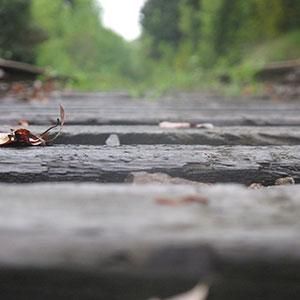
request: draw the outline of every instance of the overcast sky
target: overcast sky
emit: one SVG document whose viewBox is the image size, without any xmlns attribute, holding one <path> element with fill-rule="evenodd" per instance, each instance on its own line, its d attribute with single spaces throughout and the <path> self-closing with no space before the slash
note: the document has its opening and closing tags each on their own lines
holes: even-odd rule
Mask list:
<svg viewBox="0 0 300 300">
<path fill-rule="evenodd" d="M 132 40 L 138 37 L 140 33 L 141 29 L 139 23 L 139 14 L 142 7 L 146 0 L 98 0 L 103 10 L 103 22 L 105 26 L 113 30 L 128 40 Z"/>
</svg>

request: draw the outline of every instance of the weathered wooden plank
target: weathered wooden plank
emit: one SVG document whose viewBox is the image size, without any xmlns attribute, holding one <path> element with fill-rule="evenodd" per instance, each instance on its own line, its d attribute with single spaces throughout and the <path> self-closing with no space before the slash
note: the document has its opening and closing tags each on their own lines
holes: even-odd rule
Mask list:
<svg viewBox="0 0 300 300">
<path fill-rule="evenodd" d="M 300 114 L 297 110 L 289 113 L 281 112 L 272 112 L 263 114 L 254 112 L 250 113 L 242 113 L 226 111 L 222 112 L 221 111 L 217 112 L 212 111 L 208 113 L 206 112 L 190 113 L 174 112 L 174 113 L 151 111 L 149 115 L 145 112 L 136 113 L 132 111 L 123 112 L 118 115 L 114 113 L 110 113 L 105 111 L 89 113 L 82 111 L 82 113 L 68 113 L 67 125 L 156 125 L 163 121 L 199 123 L 211 123 L 216 126 L 300 126 Z M 30 124 L 37 125 L 46 125 L 50 123 L 54 123 L 57 117 L 57 113 L 42 112 L 38 113 L 28 112 L 19 113 L 8 113 L 0 116 L 0 124 L 8 126 L 13 126 L 17 124 L 19 120 L 28 120 Z"/>
<path fill-rule="evenodd" d="M 95 95 L 90 97 L 84 94 L 82 97 L 72 98 L 59 97 L 49 99 L 48 104 L 38 103 L 22 103 L 5 99 L 0 105 L 1 114 L 0 117 L 0 124 L 16 124 L 19 119 L 26 119 L 32 124 L 45 124 L 56 121 L 58 105 L 60 102 L 64 105 L 67 115 L 67 122 L 74 125 L 79 124 L 91 125 L 114 124 L 139 124 L 152 125 L 157 124 L 162 121 L 186 121 L 194 123 L 199 123 L 208 122 L 218 126 L 230 125 L 300 125 L 300 108 L 298 103 L 275 103 L 268 101 L 256 101 L 248 103 L 243 101 L 239 102 L 220 100 L 213 98 L 203 99 L 199 95 L 199 99 L 171 98 L 165 98 L 155 101 L 150 101 L 146 99 L 135 100 L 121 95 L 112 93 Z"/>
<path fill-rule="evenodd" d="M 300 70 L 300 61 L 299 59 L 297 60 L 282 61 L 270 63 L 265 65 L 261 70 L 257 72 L 256 76 L 258 79 L 265 80 L 279 79 L 281 76 L 281 80 L 283 76 L 295 71 Z"/>
<path fill-rule="evenodd" d="M 24 72 L 30 74 L 37 75 L 35 76 L 42 75 L 45 73 L 45 70 L 36 66 L 29 64 L 21 62 L 9 60 L 1 59 L 0 57 L 0 67 L 5 70 L 9 71 L 11 70 L 19 72 Z"/>
<path fill-rule="evenodd" d="M 300 183 L 300 146 L 271 146 L 265 147 L 235 146 L 216 146 L 154 145 L 120 146 L 122 147 L 74 145 L 57 145 L 50 147 L 36 147 L 16 149 L 12 148 L 0 148 L 0 181 L 5 182 L 66 181 L 88 181 L 111 182 L 123 182 L 130 172 L 136 171 L 163 172 L 174 176 L 202 182 L 235 182 L 247 184 L 254 182 L 260 182 L 267 185 L 273 184 L 276 179 L 283 176 L 293 176 L 296 182 Z"/>
<path fill-rule="evenodd" d="M 255 191 L 237 186 L 215 186 L 210 188 L 151 186 L 131 186 L 79 184 L 40 185 L 0 185 L 0 244 L 0 281 L 1 299 L 85 299 L 120 299 L 129 300 L 146 299 L 156 295 L 164 297 L 184 291 L 200 281 L 208 281 L 211 286 L 209 299 L 260 299 L 262 294 L 266 300 L 281 299 L 299 299 L 300 261 L 300 216 L 299 187 L 275 188 Z M 155 199 L 159 197 L 175 198 L 192 194 L 207 198 L 207 205 L 196 204 L 171 206 L 159 205 Z"/>
<path fill-rule="evenodd" d="M 216 127 L 212 129 L 163 129 L 158 126 L 143 126 L 139 125 L 133 126 L 73 126 L 65 126 L 65 127 L 60 137 L 56 140 L 55 144 L 63 144 L 100 145 L 104 145 L 106 141 L 112 134 L 117 135 L 121 145 L 144 144 L 170 144 L 199 145 L 213 145 L 217 146 L 224 145 L 300 145 L 300 127 L 291 127 L 287 126 L 281 127 L 272 127 L 242 126 Z M 45 130 L 45 126 L 29 126 L 33 133 L 40 133 Z"/>
<path fill-rule="evenodd" d="M 45 70 L 36 66 L 29 64 L 21 62 L 9 60 L 1 59 L 0 57 L 0 68 L 4 71 L 3 78 L 5 81 L 26 80 L 32 80 L 36 79 L 39 75 L 43 75 L 45 74 Z"/>
<path fill-rule="evenodd" d="M 148 97 L 135 98 L 124 92 L 99 92 L 95 93 L 89 92 L 84 93 L 78 92 L 55 92 L 48 96 L 48 103 L 36 101 L 20 101 L 19 99 L 9 96 L 1 99 L 1 106 L 7 108 L 16 106 L 27 108 L 43 108 L 47 107 L 54 108 L 63 101 L 73 107 L 78 107 L 82 109 L 93 107 L 99 109 L 114 108 L 116 112 L 130 107 L 144 106 L 156 108 L 163 107 L 163 108 L 174 109 L 178 108 L 188 110 L 193 108 L 206 110 L 215 109 L 244 109 L 249 110 L 254 109 L 270 110 L 299 108 L 299 104 L 297 100 L 282 101 L 278 100 L 245 98 L 241 97 L 237 98 L 227 98 L 214 95 L 209 95 L 202 93 L 193 94 L 191 93 L 184 94 L 178 93 L 153 99 Z"/>
</svg>

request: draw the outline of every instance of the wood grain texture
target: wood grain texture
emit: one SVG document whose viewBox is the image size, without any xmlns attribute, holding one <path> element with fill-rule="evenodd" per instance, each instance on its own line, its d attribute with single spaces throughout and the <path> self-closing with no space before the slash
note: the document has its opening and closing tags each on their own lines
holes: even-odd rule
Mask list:
<svg viewBox="0 0 300 300">
<path fill-rule="evenodd" d="M 78 144 L 85 145 L 104 145 L 111 134 L 117 134 L 121 145 L 129 145 L 140 144 L 153 145 L 157 144 L 194 145 L 212 145 L 216 146 L 227 145 L 247 145 L 251 146 L 270 145 L 300 145 L 300 127 L 280 126 L 273 127 L 267 126 L 258 127 L 254 126 L 244 126 L 216 127 L 212 129 L 163 129 L 158 126 L 143 126 L 139 125 L 117 126 L 65 126 L 60 138 L 56 140 L 55 144 L 65 144 L 74 145 Z M 28 126 L 35 133 L 39 133 L 45 131 L 45 126 Z"/>
<path fill-rule="evenodd" d="M 300 146 L 275 146 L 261 147 L 239 146 L 222 146 L 216 147 L 210 146 L 160 145 L 143 145 L 114 147 L 104 146 L 70 145 L 57 145 L 48 147 L 0 148 L 0 181 L 5 182 L 65 181 L 123 182 L 129 173 L 136 171 L 161 172 L 174 176 L 201 182 L 234 182 L 248 184 L 258 182 L 269 185 L 274 183 L 277 178 L 285 176 L 293 176 L 296 183 L 300 182 L 300 150 Z"/>
<path fill-rule="evenodd" d="M 199 93 L 194 95 L 180 94 L 155 100 L 147 99 L 149 98 L 138 99 L 130 98 L 128 94 L 112 93 L 90 93 L 86 94 L 74 93 L 69 95 L 65 93 L 50 97 L 48 103 L 30 102 L 25 102 L 11 98 L 2 99 L 0 103 L 0 124 L 12 125 L 17 123 L 19 119 L 27 119 L 30 124 L 43 125 L 49 124 L 49 122 L 55 122 L 58 115 L 58 107 L 60 103 L 65 107 L 66 115 L 66 124 L 75 125 L 155 125 L 162 121 L 186 121 L 196 123 L 212 123 L 217 126 L 260 126 L 275 125 L 288 126 L 300 125 L 300 109 L 297 102 L 282 102 L 251 100 L 224 99 Z"/>
<path fill-rule="evenodd" d="M 237 186 L 218 186 L 201 188 L 182 186 L 101 186 L 93 184 L 41 184 L 35 185 L 0 185 L 0 269 L 0 288 L 3 299 L 71 299 L 134 299 L 147 299 L 154 295 L 169 296 L 188 289 L 200 281 L 210 281 L 212 299 L 258 299 L 263 292 L 265 299 L 298 299 L 300 294 L 299 288 L 300 238 L 299 234 L 300 218 L 299 187 L 275 188 L 255 191 Z M 194 203 L 177 207 L 160 205 L 154 200 L 158 197 L 179 197 L 196 193 L 208 199 L 207 205 Z"/>
</svg>

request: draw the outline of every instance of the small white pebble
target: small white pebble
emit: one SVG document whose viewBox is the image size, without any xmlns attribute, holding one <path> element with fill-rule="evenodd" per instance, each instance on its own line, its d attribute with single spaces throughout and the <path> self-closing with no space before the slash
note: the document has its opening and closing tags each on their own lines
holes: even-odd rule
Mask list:
<svg viewBox="0 0 300 300">
<path fill-rule="evenodd" d="M 210 123 L 200 123 L 202 124 L 198 124 L 197 123 L 196 128 L 209 129 L 214 129 L 214 125 Z"/>
<path fill-rule="evenodd" d="M 118 135 L 114 134 L 112 134 L 106 139 L 105 143 L 107 146 L 111 146 L 115 147 L 120 146 L 120 141 Z"/>
</svg>

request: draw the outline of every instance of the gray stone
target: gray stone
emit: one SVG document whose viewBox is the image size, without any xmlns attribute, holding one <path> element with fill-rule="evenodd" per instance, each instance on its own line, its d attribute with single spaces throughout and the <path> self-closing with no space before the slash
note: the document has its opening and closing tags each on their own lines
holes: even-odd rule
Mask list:
<svg viewBox="0 0 300 300">
<path fill-rule="evenodd" d="M 112 146 L 117 147 L 115 146 L 120 146 L 120 141 L 118 135 L 114 134 L 112 134 L 106 139 L 105 144 L 108 146 Z"/>
</svg>

